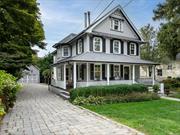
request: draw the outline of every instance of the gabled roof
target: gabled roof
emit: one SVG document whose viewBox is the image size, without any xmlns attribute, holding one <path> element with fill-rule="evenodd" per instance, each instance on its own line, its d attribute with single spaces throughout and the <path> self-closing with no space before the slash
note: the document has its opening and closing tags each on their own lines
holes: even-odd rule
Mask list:
<svg viewBox="0 0 180 135">
<path fill-rule="evenodd" d="M 55 47 L 56 47 L 60 44 L 66 44 L 67 43 L 74 38 L 77 34 L 73 33 L 70 34 L 60 41 L 54 45 L 52 46 Z"/>
<path fill-rule="evenodd" d="M 93 27 L 97 26 L 97 25 L 108 17 L 114 12 L 118 9 L 119 9 L 124 17 L 127 21 L 130 26 L 139 38 L 139 40 L 143 41 L 143 39 L 140 34 L 136 28 L 127 15 L 123 9 L 120 5 L 119 5 L 115 7 L 104 15 L 90 25 L 78 34 L 71 40 L 68 42 L 71 42 L 78 38 L 84 34 L 90 29 Z"/>
<path fill-rule="evenodd" d="M 158 64 L 151 61 L 143 60 L 138 57 L 126 55 L 120 54 L 112 54 L 93 52 L 85 52 L 87 53 L 82 53 L 84 54 L 73 56 L 75 57 L 66 58 L 57 62 L 56 64 L 55 62 L 55 65 L 59 63 L 70 61 L 75 61 L 92 62 L 113 63 L 121 63 L 126 64 L 124 63 L 131 64 L 141 64 L 154 65 L 158 65 Z"/>
</svg>

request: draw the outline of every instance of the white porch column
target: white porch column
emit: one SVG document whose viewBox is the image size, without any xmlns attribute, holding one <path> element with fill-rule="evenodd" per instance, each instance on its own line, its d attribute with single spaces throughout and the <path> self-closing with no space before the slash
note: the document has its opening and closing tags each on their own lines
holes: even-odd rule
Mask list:
<svg viewBox="0 0 180 135">
<path fill-rule="evenodd" d="M 132 80 L 133 85 L 135 82 L 135 65 L 133 65 L 133 69 Z"/>
<path fill-rule="evenodd" d="M 107 85 L 109 85 L 109 64 L 107 64 Z"/>
<path fill-rule="evenodd" d="M 64 73 L 63 77 L 64 75 L 63 81 L 64 79 L 64 89 L 66 89 L 66 65 L 65 62 L 63 68 Z"/>
<path fill-rule="evenodd" d="M 76 62 L 74 62 L 73 65 L 73 88 L 76 88 L 77 82 L 77 77 L 76 66 Z"/>
<path fill-rule="evenodd" d="M 155 83 L 155 65 L 153 65 L 152 68 L 152 85 L 156 84 Z"/>
<path fill-rule="evenodd" d="M 89 65 L 90 64 L 86 63 L 86 86 L 88 87 L 89 86 L 88 82 L 89 80 Z"/>
</svg>

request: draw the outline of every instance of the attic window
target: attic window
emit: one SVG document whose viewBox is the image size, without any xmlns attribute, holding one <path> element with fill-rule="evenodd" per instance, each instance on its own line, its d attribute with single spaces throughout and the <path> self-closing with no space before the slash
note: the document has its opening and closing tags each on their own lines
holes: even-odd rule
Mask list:
<svg viewBox="0 0 180 135">
<path fill-rule="evenodd" d="M 123 29 L 123 20 L 117 19 L 112 18 L 111 25 L 112 30 L 119 31 L 121 31 L 122 33 Z"/>
<path fill-rule="evenodd" d="M 67 46 L 63 47 L 62 49 L 63 53 L 62 51 L 63 57 L 69 57 L 70 55 L 70 48 Z"/>
<path fill-rule="evenodd" d="M 82 52 L 83 45 L 82 40 L 83 39 L 79 39 L 78 42 L 78 54 L 81 54 Z"/>
</svg>

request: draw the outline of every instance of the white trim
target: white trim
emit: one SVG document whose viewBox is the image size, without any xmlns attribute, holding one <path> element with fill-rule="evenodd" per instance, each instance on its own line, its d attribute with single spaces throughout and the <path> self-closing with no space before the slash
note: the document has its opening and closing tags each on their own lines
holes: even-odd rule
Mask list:
<svg viewBox="0 0 180 135">
<path fill-rule="evenodd" d="M 111 64 L 106 64 L 107 66 L 107 84 L 108 86 L 110 81 L 109 76 L 109 65 Z"/>
<path fill-rule="evenodd" d="M 121 52 L 121 42 L 118 40 L 113 40 L 113 52 L 115 54 L 120 54 Z M 115 47 L 114 46 L 115 46 L 115 42 L 118 42 L 119 47 L 118 52 L 119 53 L 117 53 L 114 51 Z"/>
<path fill-rule="evenodd" d="M 73 65 L 73 88 L 76 88 L 77 82 L 76 78 L 77 80 L 77 73 L 76 69 L 77 71 L 76 66 L 76 62 L 74 62 Z"/>
<path fill-rule="evenodd" d="M 82 54 L 83 50 L 83 43 L 82 39 L 79 39 L 77 42 L 77 52 L 78 54 Z M 80 50 L 80 45 L 81 45 L 81 53 Z M 80 43 L 81 43 L 81 44 L 80 44 Z"/>
<path fill-rule="evenodd" d="M 100 37 L 93 37 L 93 51 L 96 52 L 102 52 L 102 38 Z M 98 51 L 95 50 L 95 39 L 100 39 L 100 50 Z"/>
<path fill-rule="evenodd" d="M 133 68 L 132 71 L 133 69 L 132 74 L 132 82 L 134 85 L 135 81 L 135 65 L 133 65 Z"/>
<path fill-rule="evenodd" d="M 62 57 L 69 57 L 70 55 L 70 47 L 68 46 L 63 46 L 62 49 Z M 68 56 L 64 56 L 64 48 L 68 48 Z"/>
<path fill-rule="evenodd" d="M 124 23 L 122 22 L 125 21 L 118 18 L 111 18 L 111 30 L 118 31 L 119 32 L 123 32 L 123 27 Z M 114 28 L 115 24 L 115 20 L 116 21 L 118 22 L 117 27 L 118 25 L 118 29 L 116 29 Z"/>
<path fill-rule="evenodd" d="M 136 44 L 134 43 L 130 43 L 130 49 L 129 47 L 130 51 L 130 55 L 136 55 L 137 51 L 136 53 Z M 131 46 L 134 45 L 134 53 L 135 54 L 131 53 Z"/>
</svg>

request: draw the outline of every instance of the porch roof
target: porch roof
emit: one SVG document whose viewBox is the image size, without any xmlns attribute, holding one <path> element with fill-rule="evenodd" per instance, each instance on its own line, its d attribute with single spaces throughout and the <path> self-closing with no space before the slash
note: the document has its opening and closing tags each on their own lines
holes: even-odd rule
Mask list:
<svg viewBox="0 0 180 135">
<path fill-rule="evenodd" d="M 55 65 L 59 63 L 69 62 L 71 61 L 88 62 L 93 62 L 110 63 L 119 63 L 136 64 L 144 64 L 153 65 L 157 65 L 159 64 L 151 61 L 149 61 L 140 59 L 139 57 L 119 54 L 110 54 L 104 53 L 100 52 L 102 53 L 92 52 L 87 52 L 79 55 L 75 55 L 77 56 L 67 58 L 57 61 L 58 62 L 53 65 Z"/>
</svg>

